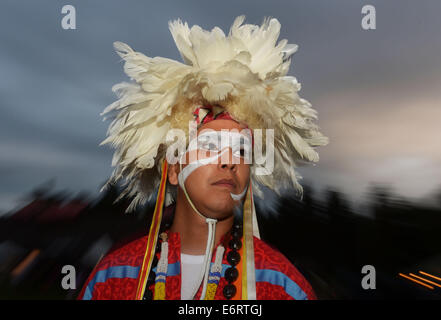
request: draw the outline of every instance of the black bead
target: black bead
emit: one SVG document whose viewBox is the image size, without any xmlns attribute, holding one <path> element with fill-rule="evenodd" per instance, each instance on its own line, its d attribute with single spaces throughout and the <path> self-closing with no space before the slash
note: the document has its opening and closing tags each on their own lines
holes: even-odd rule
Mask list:
<svg viewBox="0 0 441 320">
<path fill-rule="evenodd" d="M 240 250 L 242 246 L 242 242 L 238 239 L 233 239 L 229 241 L 229 248 L 231 248 L 233 250 Z"/>
<path fill-rule="evenodd" d="M 240 239 L 242 237 L 243 233 L 242 229 L 234 229 L 233 228 L 232 233 L 233 238 Z"/>
<path fill-rule="evenodd" d="M 240 262 L 240 254 L 236 251 L 230 251 L 227 256 L 227 261 L 229 262 L 231 266 L 235 266 L 236 265 Z"/>
<path fill-rule="evenodd" d="M 239 223 L 234 223 L 233 226 L 233 230 L 237 230 L 242 229 L 242 225 Z"/>
<path fill-rule="evenodd" d="M 144 295 L 143 300 L 152 300 L 153 298 L 153 293 L 150 289 L 146 288 Z"/>
<path fill-rule="evenodd" d="M 223 294 L 225 298 L 230 299 L 234 297 L 236 293 L 236 287 L 234 286 L 235 285 L 229 284 L 225 286 L 223 290 Z"/>
<path fill-rule="evenodd" d="M 225 279 L 230 283 L 234 282 L 238 277 L 239 273 L 237 269 L 234 267 L 229 267 L 225 272 Z"/>
</svg>

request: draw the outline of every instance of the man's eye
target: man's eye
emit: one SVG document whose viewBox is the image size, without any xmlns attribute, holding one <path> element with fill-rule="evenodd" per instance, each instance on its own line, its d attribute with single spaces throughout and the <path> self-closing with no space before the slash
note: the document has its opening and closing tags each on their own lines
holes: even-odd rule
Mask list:
<svg viewBox="0 0 441 320">
<path fill-rule="evenodd" d="M 239 148 L 241 149 L 237 150 L 234 152 L 236 157 L 244 157 L 245 155 L 245 149 L 243 148 Z"/>
<path fill-rule="evenodd" d="M 202 144 L 202 148 L 203 148 L 207 150 L 216 151 L 218 149 L 216 144 L 211 142 L 207 142 Z"/>
</svg>

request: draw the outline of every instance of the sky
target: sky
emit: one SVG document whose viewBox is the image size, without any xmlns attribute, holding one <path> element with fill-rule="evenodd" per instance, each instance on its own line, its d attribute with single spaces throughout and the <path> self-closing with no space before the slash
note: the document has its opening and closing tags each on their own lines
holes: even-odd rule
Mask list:
<svg viewBox="0 0 441 320">
<path fill-rule="evenodd" d="M 123 73 L 123 66 L 112 45 L 114 41 L 121 41 L 151 57 L 158 56 L 181 60 L 168 29 L 168 21 L 180 18 L 191 25 L 198 24 L 206 30 L 218 26 L 227 32 L 235 17 L 244 14 L 248 23 L 260 24 L 265 16 L 279 19 L 282 26 L 280 38 L 299 45 L 299 51 L 293 55 L 290 73 L 303 85 L 299 95 L 308 100 L 318 112 L 320 130 L 331 139 L 328 146 L 319 148 L 320 161 L 317 165 L 298 168 L 303 180 L 319 192 L 331 188 L 342 191 L 355 203 L 359 203 L 373 183 L 389 184 L 397 194 L 416 199 L 428 197 L 441 188 L 441 107 L 441 22 L 439 15 L 441 4 L 438 0 L 420 2 L 403 0 L 377 1 L 336 0 L 246 1 L 112 1 L 108 0 L 80 1 L 46 1 L 1 0 L 0 8 L 0 213 L 13 209 L 23 202 L 23 196 L 49 180 L 54 181 L 55 189 L 75 194 L 81 191 L 95 195 L 111 173 L 112 149 L 98 144 L 105 138 L 108 122 L 103 122 L 99 113 L 117 98 L 110 89 L 115 83 L 129 80 Z M 368 3 L 376 8 L 376 30 L 363 30 L 361 26 L 361 8 Z M 61 9 L 67 3 L 76 8 L 76 30 L 63 30 Z"/>
</svg>

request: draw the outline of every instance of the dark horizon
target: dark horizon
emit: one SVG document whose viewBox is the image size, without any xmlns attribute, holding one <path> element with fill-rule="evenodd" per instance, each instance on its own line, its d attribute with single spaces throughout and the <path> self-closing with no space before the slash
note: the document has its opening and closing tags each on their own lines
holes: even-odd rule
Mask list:
<svg viewBox="0 0 441 320">
<path fill-rule="evenodd" d="M 441 224 L 441 205 L 435 210 L 397 200 L 384 187 L 378 186 L 373 190 L 371 206 L 373 216 L 369 218 L 358 214 L 349 207 L 344 195 L 330 190 L 325 201 L 317 201 L 313 196 L 312 188 L 306 188 L 303 200 L 291 198 L 281 198 L 276 209 L 278 216 L 265 214 L 262 207 L 256 202 L 258 222 L 262 239 L 282 252 L 302 273 L 311 282 L 319 299 L 435 299 L 441 298 L 440 289 L 430 290 L 398 276 L 402 274 L 415 273 L 419 270 L 435 275 L 441 275 L 441 248 L 438 240 Z M 113 203 L 120 192 L 118 187 L 109 187 L 98 200 L 84 194 L 73 199 L 66 198 L 66 194 L 46 189 L 35 190 L 27 206 L 7 217 L 0 218 L 0 299 L 75 299 L 88 275 L 101 256 L 148 232 L 155 203 L 141 207 L 131 214 L 123 213 L 132 199 L 124 198 L 119 203 Z M 77 289 L 65 291 L 60 286 L 60 268 L 64 265 L 74 265 L 77 271 Z M 373 265 L 376 271 L 377 289 L 365 291 L 360 286 L 362 265 Z"/>
</svg>

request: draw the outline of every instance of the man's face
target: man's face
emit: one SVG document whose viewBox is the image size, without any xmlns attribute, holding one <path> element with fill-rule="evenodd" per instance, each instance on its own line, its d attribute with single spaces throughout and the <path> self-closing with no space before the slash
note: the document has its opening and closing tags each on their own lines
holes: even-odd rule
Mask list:
<svg viewBox="0 0 441 320">
<path fill-rule="evenodd" d="M 191 153 L 196 153 L 198 159 L 204 159 L 214 156 L 215 160 L 211 163 L 202 165 L 190 173 L 185 180 L 185 187 L 189 196 L 193 203 L 200 212 L 208 217 L 216 219 L 222 219 L 232 215 L 235 204 L 236 205 L 243 202 L 245 195 L 239 200 L 234 200 L 231 194 L 239 195 L 245 191 L 249 183 L 250 171 L 249 164 L 246 164 L 244 158 L 239 156 L 238 150 L 233 154 L 233 150 L 231 145 L 221 150 L 225 153 L 219 152 L 215 152 L 198 149 L 186 153 L 186 160 L 182 167 L 183 171 L 191 160 Z M 211 121 L 198 129 L 198 134 L 205 129 L 210 129 L 217 132 L 234 129 L 239 133 L 243 128 L 240 124 L 232 120 L 222 120 Z M 179 188 L 177 201 L 186 201 L 183 189 Z M 174 164 L 171 172 L 179 173 L 179 164 Z M 176 182 L 169 174 L 169 179 L 172 184 L 176 184 Z M 216 154 L 222 153 L 222 156 L 216 160 Z M 233 162 L 233 156 L 236 157 Z M 196 158 L 193 154 L 193 159 Z"/>
</svg>

